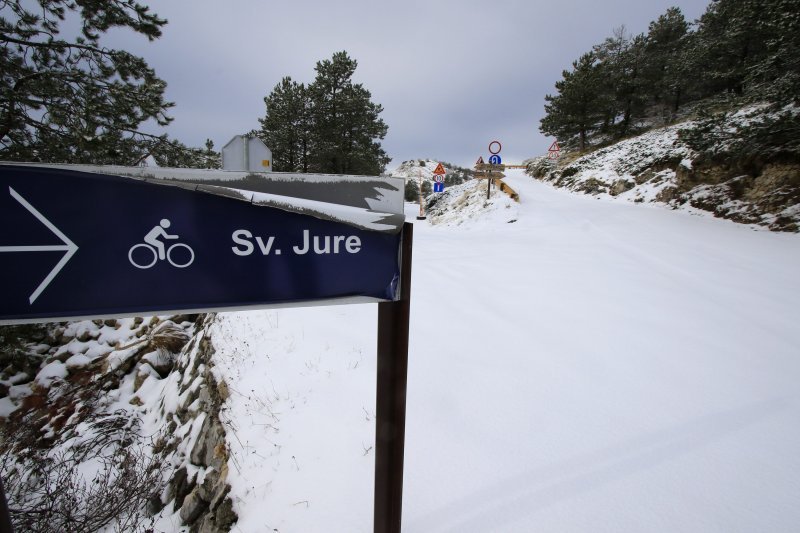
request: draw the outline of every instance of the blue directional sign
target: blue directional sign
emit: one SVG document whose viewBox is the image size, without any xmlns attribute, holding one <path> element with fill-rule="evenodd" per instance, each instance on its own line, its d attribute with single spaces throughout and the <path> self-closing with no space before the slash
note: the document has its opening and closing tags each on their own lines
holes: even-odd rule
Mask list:
<svg viewBox="0 0 800 533">
<path fill-rule="evenodd" d="M 498 164 L 496 165 L 502 164 L 502 160 L 500 155 L 496 154 L 494 154 L 490 156 L 488 160 L 490 165 L 491 164 Z"/>
<path fill-rule="evenodd" d="M 433 192 L 438 193 L 443 192 L 444 188 L 444 183 L 436 181 L 433 185 Z"/>
<path fill-rule="evenodd" d="M 197 311 L 258 306 L 360 296 L 381 301 L 395 300 L 398 294 L 400 230 L 371 231 L 332 219 L 327 220 L 297 212 L 254 204 L 239 198 L 222 196 L 128 178 L 56 168 L 0 165 L 0 323 L 73 317 L 116 316 L 186 310 Z"/>
</svg>

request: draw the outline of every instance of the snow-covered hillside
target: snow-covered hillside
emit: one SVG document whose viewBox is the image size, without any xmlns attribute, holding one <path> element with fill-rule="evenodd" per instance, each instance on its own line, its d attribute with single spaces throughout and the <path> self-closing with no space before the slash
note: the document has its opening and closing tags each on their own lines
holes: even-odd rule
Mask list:
<svg viewBox="0 0 800 533">
<path fill-rule="evenodd" d="M 398 177 L 418 179 L 432 183 L 434 176 L 434 172 L 440 163 L 446 172 L 446 177 L 450 179 L 457 179 L 462 180 L 467 179 L 472 175 L 470 170 L 443 162 L 427 159 L 422 159 L 418 160 L 411 160 L 402 162 L 398 167 L 390 172 L 391 177 Z"/>
<path fill-rule="evenodd" d="M 767 124 L 778 116 L 765 105 L 757 105 L 744 108 L 728 115 L 716 127 L 716 140 L 702 153 L 692 149 L 685 140 L 687 133 L 702 136 L 705 128 L 692 121 L 651 130 L 643 134 L 582 155 L 570 153 L 556 161 L 545 156 L 528 160 L 528 173 L 535 177 L 576 192 L 640 203 L 658 202 L 677 209 L 709 211 L 716 216 L 744 223 L 764 225 L 776 230 L 793 231 L 800 229 L 800 167 L 795 162 L 800 154 L 780 154 L 769 159 L 765 155 L 741 153 L 730 141 L 741 136 L 737 129 Z M 783 113 L 800 113 L 800 108 L 786 108 Z"/>
<path fill-rule="evenodd" d="M 473 173 L 470 170 L 447 163 L 428 159 L 413 160 L 405 161 L 389 173 L 393 177 L 400 177 L 405 179 L 407 183 L 407 200 L 411 200 L 412 195 L 411 192 L 418 192 L 420 184 L 423 189 L 423 193 L 427 194 L 431 191 L 435 176 L 434 172 L 441 163 L 445 171 L 445 177 L 444 181 L 446 185 L 458 185 L 471 178 Z M 409 185 L 414 191 L 408 190 Z"/>
<path fill-rule="evenodd" d="M 692 213 L 575 194 L 511 170 L 506 181 L 521 195 L 519 204 L 497 191 L 487 203 L 485 181 L 470 181 L 437 198 L 428 221 L 414 221 L 418 206 L 408 204 L 408 219 L 415 223 L 403 526 L 406 532 L 627 532 L 650 531 L 713 532 L 794 532 L 800 520 L 800 397 L 797 393 L 800 295 L 800 236 L 763 230 Z M 122 405 L 152 433 L 157 420 L 174 421 L 173 433 L 188 437 L 168 458 L 195 485 L 184 488 L 182 513 L 166 505 L 155 531 L 180 531 L 189 503 L 206 501 L 205 480 L 225 480 L 230 488 L 217 493 L 215 502 L 228 501 L 237 518 L 233 532 L 372 531 L 377 306 L 357 305 L 212 314 L 194 325 L 178 320 L 176 326 L 194 337 L 179 352 L 167 376 L 124 377 L 111 406 Z M 151 336 L 160 321 L 143 330 L 129 322 L 114 323 L 115 334 L 98 324 L 96 339 L 124 335 L 115 351 Z M 199 415 L 210 404 L 225 438 L 213 447 L 198 444 L 205 422 L 189 415 Z M 137 369 L 153 357 L 149 346 L 137 355 Z M 52 389 L 61 377 L 52 373 Z"/>
<path fill-rule="evenodd" d="M 487 199 L 488 180 L 470 180 L 462 184 L 446 188 L 444 192 L 430 195 L 426 201 L 425 211 L 431 225 L 474 226 L 488 226 L 503 223 L 515 223 L 518 215 L 518 204 L 508 195 L 498 190 L 496 186 L 492 185 L 492 189 Z"/>
</svg>

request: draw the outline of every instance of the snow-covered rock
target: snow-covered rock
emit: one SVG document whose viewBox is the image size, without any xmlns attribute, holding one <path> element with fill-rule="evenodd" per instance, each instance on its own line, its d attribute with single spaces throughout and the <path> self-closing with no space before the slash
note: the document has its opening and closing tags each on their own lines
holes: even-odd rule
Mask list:
<svg viewBox="0 0 800 533">
<path fill-rule="evenodd" d="M 226 387 L 218 384 L 209 370 L 214 349 L 205 332 L 205 324 L 213 319 L 211 315 L 158 317 L 99 320 L 47 325 L 46 344 L 37 339 L 19 338 L 29 361 L 39 362 L 36 370 L 16 368 L 15 360 L 0 372 L 0 419 L 5 431 L 0 436 L 0 444 L 7 458 L 0 464 L 11 503 L 19 508 L 37 504 L 37 486 L 58 481 L 53 475 L 65 475 L 61 464 L 82 476 L 68 481 L 80 492 L 81 483 L 103 478 L 111 466 L 110 479 L 149 471 L 147 483 L 137 489 L 149 495 L 145 506 L 140 493 L 125 518 L 139 524 L 145 510 L 159 531 L 216 533 L 229 530 L 236 518 L 227 483 L 228 461 L 224 427 L 219 415 Z M 127 454 L 134 471 L 123 471 L 119 453 Z M 38 471 L 40 464 L 53 464 L 46 476 Z M 108 463 L 95 459 L 109 453 L 116 459 Z M 86 502 L 79 497 L 74 505 L 81 508 Z"/>
</svg>

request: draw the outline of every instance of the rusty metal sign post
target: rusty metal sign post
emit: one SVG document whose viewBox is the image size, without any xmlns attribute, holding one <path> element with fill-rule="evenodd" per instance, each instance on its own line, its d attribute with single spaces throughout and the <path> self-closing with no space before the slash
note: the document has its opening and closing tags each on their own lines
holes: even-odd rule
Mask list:
<svg viewBox="0 0 800 533">
<path fill-rule="evenodd" d="M 487 201 L 490 197 L 490 193 L 491 185 L 494 179 L 501 179 L 506 176 L 503 172 L 505 169 L 505 165 L 499 164 L 492 164 L 485 163 L 481 164 L 476 164 L 475 169 L 475 178 L 480 179 L 488 179 L 489 181 L 487 185 Z"/>
<path fill-rule="evenodd" d="M 409 336 L 411 263 L 413 232 L 413 224 L 405 222 L 402 233 L 401 260 L 400 300 L 378 303 L 378 323 L 375 476 L 374 513 L 374 533 L 401 533 L 406 403 Z"/>
</svg>

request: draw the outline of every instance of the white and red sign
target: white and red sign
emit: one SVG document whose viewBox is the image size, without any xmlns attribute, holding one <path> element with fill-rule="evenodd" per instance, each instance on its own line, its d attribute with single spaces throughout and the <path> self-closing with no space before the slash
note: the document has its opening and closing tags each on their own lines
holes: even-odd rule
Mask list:
<svg viewBox="0 0 800 533">
<path fill-rule="evenodd" d="M 552 159 L 555 159 L 559 157 L 560 153 L 560 148 L 557 142 L 558 141 L 554 141 L 548 150 L 548 157 Z"/>
</svg>

